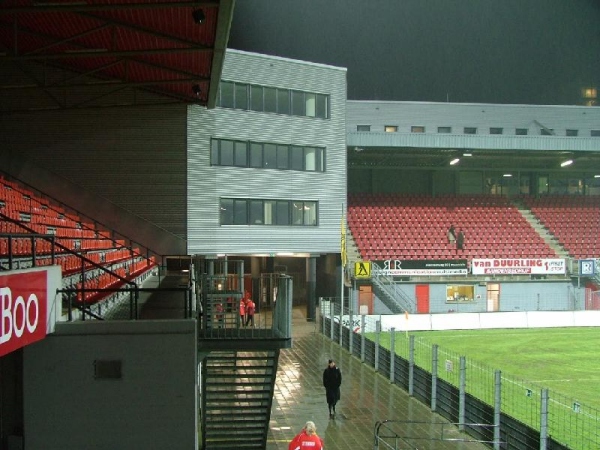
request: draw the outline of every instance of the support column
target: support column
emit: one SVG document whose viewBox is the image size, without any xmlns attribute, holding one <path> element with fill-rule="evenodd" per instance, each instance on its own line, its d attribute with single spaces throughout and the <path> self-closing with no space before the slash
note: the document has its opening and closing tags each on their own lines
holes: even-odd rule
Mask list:
<svg viewBox="0 0 600 450">
<path fill-rule="evenodd" d="M 316 321 L 316 304 L 317 300 L 316 295 L 316 257 L 312 256 L 306 259 L 306 278 L 307 300 L 307 321 Z"/>
</svg>

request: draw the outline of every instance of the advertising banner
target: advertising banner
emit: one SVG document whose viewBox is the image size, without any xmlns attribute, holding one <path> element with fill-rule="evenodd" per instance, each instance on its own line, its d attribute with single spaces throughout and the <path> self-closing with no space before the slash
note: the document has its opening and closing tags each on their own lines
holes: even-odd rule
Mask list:
<svg viewBox="0 0 600 450">
<path fill-rule="evenodd" d="M 497 259 L 473 259 L 471 269 L 473 274 L 488 275 L 520 275 L 524 274 L 541 275 L 566 274 L 566 261 L 562 259 L 526 258 L 501 258 Z"/>
<path fill-rule="evenodd" d="M 378 274 L 392 276 L 443 276 L 466 275 L 468 272 L 467 260 L 385 260 L 383 261 L 375 261 L 379 269 L 373 268 L 373 272 Z"/>
<path fill-rule="evenodd" d="M 45 270 L 4 275 L 0 276 L 0 357 L 25 346 L 44 338 L 47 333 L 48 285 L 48 275 Z"/>
</svg>

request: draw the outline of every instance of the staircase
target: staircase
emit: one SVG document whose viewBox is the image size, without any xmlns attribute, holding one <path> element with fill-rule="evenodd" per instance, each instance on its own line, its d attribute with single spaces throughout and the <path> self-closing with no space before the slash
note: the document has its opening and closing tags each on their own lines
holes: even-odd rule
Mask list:
<svg viewBox="0 0 600 450">
<path fill-rule="evenodd" d="M 405 312 L 415 312 L 416 307 L 413 300 L 407 297 L 399 288 L 393 277 L 378 274 L 378 268 L 375 263 L 372 263 L 372 277 L 371 279 L 374 291 L 377 296 L 382 302 L 389 309 L 392 314 L 401 314 Z M 351 231 L 348 229 L 346 245 L 347 245 L 348 264 L 349 270 L 353 270 L 355 262 L 362 260 L 359 250 L 353 238 Z M 347 286 L 351 285 L 347 282 Z"/>
<path fill-rule="evenodd" d="M 223 449 L 265 449 L 279 355 L 279 349 L 264 351 L 213 351 L 206 356 L 202 363 L 202 450 Z"/>
<path fill-rule="evenodd" d="M 514 198 L 512 202 L 518 210 L 521 215 L 525 218 L 530 225 L 542 238 L 547 245 L 556 253 L 557 257 L 566 259 L 570 258 L 570 255 L 558 241 L 546 228 L 520 199 Z"/>
</svg>

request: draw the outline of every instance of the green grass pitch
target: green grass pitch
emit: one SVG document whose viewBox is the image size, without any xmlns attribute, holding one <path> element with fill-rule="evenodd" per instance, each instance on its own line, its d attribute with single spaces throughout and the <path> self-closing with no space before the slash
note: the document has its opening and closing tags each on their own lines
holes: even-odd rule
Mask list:
<svg viewBox="0 0 600 450">
<path fill-rule="evenodd" d="M 549 389 L 551 398 L 553 392 L 572 398 L 590 407 L 600 410 L 600 328 L 579 328 L 496 329 L 486 330 L 458 330 L 411 332 L 417 338 L 438 345 L 439 349 L 452 352 L 502 372 L 503 377 L 513 377 L 531 382 Z M 404 333 L 396 333 L 396 351 L 406 344 L 406 337 Z M 381 345 L 389 348 L 389 337 L 385 338 L 382 332 Z"/>
</svg>

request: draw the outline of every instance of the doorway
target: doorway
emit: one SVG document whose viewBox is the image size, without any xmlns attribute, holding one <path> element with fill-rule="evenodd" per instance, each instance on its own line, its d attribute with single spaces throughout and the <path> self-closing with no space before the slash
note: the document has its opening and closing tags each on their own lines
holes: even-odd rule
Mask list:
<svg viewBox="0 0 600 450">
<path fill-rule="evenodd" d="M 499 303 L 500 289 L 500 285 L 496 283 L 488 283 L 487 286 L 487 312 L 495 312 L 499 311 Z"/>
</svg>

